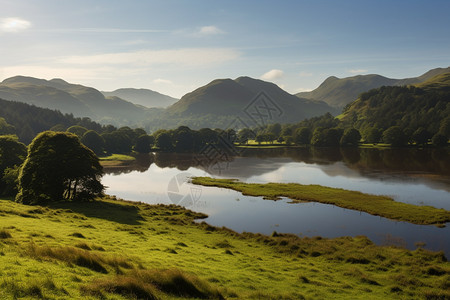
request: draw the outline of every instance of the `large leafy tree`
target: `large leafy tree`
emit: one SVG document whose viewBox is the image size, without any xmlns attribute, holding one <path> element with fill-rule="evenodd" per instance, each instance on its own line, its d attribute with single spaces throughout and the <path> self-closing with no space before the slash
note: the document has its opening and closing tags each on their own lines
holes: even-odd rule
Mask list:
<svg viewBox="0 0 450 300">
<path fill-rule="evenodd" d="M 20 171 L 19 178 L 19 192 L 16 197 L 16 201 L 27 204 L 45 203 L 50 201 L 69 200 L 78 200 L 91 199 L 102 193 L 104 188 L 100 181 L 102 174 L 102 168 L 96 155 L 89 149 L 85 146 L 81 144 L 77 136 L 71 133 L 46 131 L 38 135 L 29 146 L 28 155 Z"/>
<path fill-rule="evenodd" d="M 360 132 L 357 129 L 353 128 L 349 128 L 345 130 L 340 140 L 340 144 L 343 146 L 358 146 L 358 144 L 361 138 Z"/>
<path fill-rule="evenodd" d="M 163 131 L 159 133 L 158 134 L 155 139 L 155 143 L 157 147 L 161 150 L 172 150 L 173 147 L 172 138 L 169 132 Z"/>
<path fill-rule="evenodd" d="M 6 136 L 0 136 L 0 194 L 7 195 L 12 195 L 16 192 L 17 186 L 17 176 L 19 167 L 24 161 L 27 154 L 27 147 L 23 143 L 19 142 L 17 136 L 8 135 Z"/>
<path fill-rule="evenodd" d="M 105 141 L 96 131 L 92 130 L 87 130 L 84 134 L 81 139 L 81 142 L 95 153 L 95 154 L 100 156 L 103 155 L 103 150 L 105 146 Z"/>
<path fill-rule="evenodd" d="M 397 146 L 402 146 L 406 144 L 407 142 L 407 138 L 405 134 L 402 129 L 398 126 L 392 126 L 383 132 L 383 140 L 384 142 L 396 147 Z"/>
<path fill-rule="evenodd" d="M 0 174 L 3 174 L 4 170 L 9 167 L 13 167 L 13 166 L 22 164 L 27 154 L 27 147 L 23 143 L 19 142 L 17 136 L 9 135 L 0 136 Z"/>
<path fill-rule="evenodd" d="M 294 138 L 294 142 L 299 145 L 305 145 L 310 144 L 311 136 L 312 136 L 311 131 L 308 127 L 300 127 L 295 130 L 293 138 Z"/>
<path fill-rule="evenodd" d="M 146 134 L 142 134 L 144 135 L 139 136 L 133 149 L 139 153 L 149 153 L 151 150 L 152 146 L 154 143 L 154 137 Z"/>
</svg>

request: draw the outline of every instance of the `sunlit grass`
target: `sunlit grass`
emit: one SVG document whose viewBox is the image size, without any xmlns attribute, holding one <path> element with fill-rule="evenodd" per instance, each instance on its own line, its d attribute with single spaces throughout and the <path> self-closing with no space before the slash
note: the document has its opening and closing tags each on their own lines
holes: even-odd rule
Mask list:
<svg viewBox="0 0 450 300">
<path fill-rule="evenodd" d="M 136 159 L 132 156 L 123 154 L 112 154 L 112 155 L 101 157 L 99 157 L 100 161 L 133 161 Z"/>
<path fill-rule="evenodd" d="M 55 203 L 51 207 L 27 206 L 7 200 L 0 201 L 0 299 L 28 298 L 59 299 L 177 299 L 193 298 L 226 299 L 393 299 L 449 298 L 450 265 L 441 253 L 434 253 L 421 249 L 410 251 L 393 247 L 378 247 L 364 237 L 327 239 L 321 238 L 303 238 L 275 233 L 271 236 L 247 233 L 242 234 L 193 221 L 206 216 L 176 206 L 150 205 L 105 199 L 101 201 L 81 203 Z"/>
<path fill-rule="evenodd" d="M 294 183 L 268 183 L 264 184 L 246 183 L 231 179 L 215 179 L 208 177 L 196 177 L 192 179 L 192 183 L 201 185 L 228 188 L 241 192 L 245 195 L 260 196 L 266 199 L 276 200 L 283 196 L 291 199 L 295 202 L 300 202 L 309 201 L 335 205 L 341 207 L 366 212 L 370 214 L 389 218 L 394 220 L 405 221 L 417 224 L 427 225 L 432 224 L 443 224 L 450 221 L 450 211 L 429 206 L 420 206 L 394 201 L 391 197 L 366 194 L 360 192 L 328 187 L 317 185 L 305 185 Z"/>
</svg>

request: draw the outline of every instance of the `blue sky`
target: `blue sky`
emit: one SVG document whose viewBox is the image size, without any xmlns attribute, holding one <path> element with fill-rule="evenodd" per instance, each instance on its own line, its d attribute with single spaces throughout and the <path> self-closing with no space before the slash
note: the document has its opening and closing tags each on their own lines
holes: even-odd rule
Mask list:
<svg viewBox="0 0 450 300">
<path fill-rule="evenodd" d="M 0 80 L 17 75 L 24 75 L 48 79 L 58 78 L 108 91 L 124 87 L 147 88 L 178 97 L 217 78 L 235 78 L 241 76 L 249 76 L 274 82 L 291 93 L 314 89 L 329 76 L 346 77 L 361 74 L 379 74 L 394 78 L 416 77 L 433 68 L 450 66 L 450 1 L 429 0 L 425 1 L 364 1 L 195 1 L 134 1 L 0 0 Z"/>
</svg>

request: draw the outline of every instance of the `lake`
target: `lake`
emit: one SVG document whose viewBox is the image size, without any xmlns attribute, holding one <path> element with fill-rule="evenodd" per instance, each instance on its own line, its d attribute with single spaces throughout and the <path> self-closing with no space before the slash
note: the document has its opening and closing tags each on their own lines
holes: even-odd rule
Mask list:
<svg viewBox="0 0 450 300">
<path fill-rule="evenodd" d="M 193 185 L 187 181 L 190 176 L 208 176 L 222 178 L 236 178 L 242 181 L 259 183 L 274 182 L 294 182 L 304 184 L 314 184 L 360 191 L 366 193 L 392 196 L 394 200 L 419 205 L 427 205 L 450 210 L 450 154 L 448 149 L 384 149 L 320 148 L 281 148 L 275 149 L 241 149 L 232 156 L 213 149 L 197 154 L 157 153 L 139 156 L 136 163 L 127 167 L 104 169 L 107 173 L 103 178 L 103 184 L 107 186 L 107 193 L 128 200 L 150 203 L 179 204 L 195 211 L 206 213 L 209 217 L 203 221 L 215 226 L 224 226 L 239 232 L 255 232 L 270 234 L 274 231 L 302 236 L 314 236 L 331 237 L 365 235 L 378 245 L 394 245 L 415 249 L 418 243 L 424 243 L 427 249 L 443 251 L 450 257 L 450 224 L 443 228 L 410 224 L 320 203 L 290 203 L 288 198 L 277 201 L 264 200 L 260 197 L 248 197 L 231 190 Z"/>
</svg>

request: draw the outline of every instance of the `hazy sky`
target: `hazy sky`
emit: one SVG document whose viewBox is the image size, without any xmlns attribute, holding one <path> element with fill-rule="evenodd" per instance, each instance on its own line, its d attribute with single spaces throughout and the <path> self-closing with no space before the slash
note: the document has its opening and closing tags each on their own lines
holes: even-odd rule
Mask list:
<svg viewBox="0 0 450 300">
<path fill-rule="evenodd" d="M 47 79 L 58 78 L 108 91 L 123 87 L 148 88 L 173 96 L 178 97 L 217 78 L 234 78 L 245 75 L 274 82 L 291 93 L 314 89 L 330 75 L 341 77 L 375 73 L 394 78 L 415 77 L 433 68 L 450 66 L 450 1 L 425 0 L 421 1 L 384 0 L 276 1 L 193 1 L 136 1 L 0 0 L 0 80 L 17 75 L 24 75 Z"/>
</svg>

